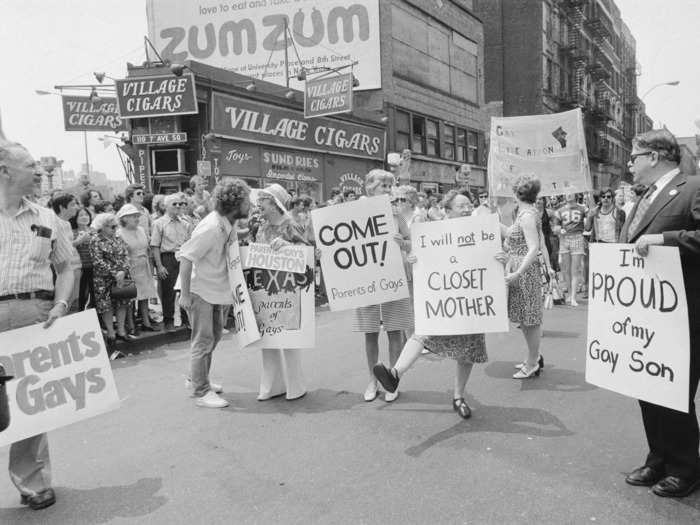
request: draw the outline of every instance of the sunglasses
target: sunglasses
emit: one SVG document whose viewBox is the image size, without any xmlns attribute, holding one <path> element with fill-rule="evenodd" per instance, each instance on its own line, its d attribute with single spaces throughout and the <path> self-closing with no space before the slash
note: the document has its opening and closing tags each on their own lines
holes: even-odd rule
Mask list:
<svg viewBox="0 0 700 525">
<path fill-rule="evenodd" d="M 179 207 L 188 205 L 186 204 L 188 203 L 181 202 L 177 203 L 173 203 L 173 205 Z"/>
<path fill-rule="evenodd" d="M 611 195 L 603 195 L 599 198 L 604 199 L 613 199 L 613 196 Z"/>
<path fill-rule="evenodd" d="M 407 199 L 405 198 L 397 198 L 392 201 L 394 203 L 403 203 L 407 202 Z"/>
<path fill-rule="evenodd" d="M 488 197 L 488 195 L 479 195 L 479 198 L 482 199 L 487 199 Z"/>
<path fill-rule="evenodd" d="M 144 195 L 144 192 L 142 191 L 138 191 L 134 192 L 134 195 Z"/>
<path fill-rule="evenodd" d="M 654 153 L 653 151 L 646 151 L 648 152 L 644 152 L 633 154 L 630 155 L 630 162 L 633 163 L 635 162 L 638 157 L 642 156 L 646 156 L 650 155 Z"/>
</svg>

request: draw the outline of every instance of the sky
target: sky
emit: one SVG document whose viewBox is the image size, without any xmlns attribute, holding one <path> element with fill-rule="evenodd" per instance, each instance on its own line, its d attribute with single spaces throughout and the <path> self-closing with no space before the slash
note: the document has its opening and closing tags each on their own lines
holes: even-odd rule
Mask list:
<svg viewBox="0 0 700 525">
<path fill-rule="evenodd" d="M 54 156 L 64 160 L 64 168 L 78 171 L 85 158 L 82 132 L 64 132 L 60 98 L 51 95 L 38 96 L 34 90 L 51 90 L 55 84 L 95 84 L 93 72 L 102 71 L 115 78 L 126 76 L 126 61 L 137 63 L 144 61 L 143 38 L 147 31 L 145 0 L 2 0 L 2 28 L 0 38 L 4 67 L 0 88 L 0 113 L 5 134 L 11 139 L 25 144 L 35 157 Z M 677 87 L 660 86 L 645 97 L 648 112 L 657 126 L 664 124 L 678 136 L 690 136 L 700 132 L 693 122 L 700 118 L 700 66 L 700 33 L 696 27 L 700 17 L 700 0 L 616 0 L 623 17 L 637 41 L 637 57 L 642 73 L 638 80 L 638 91 L 641 96 L 655 84 L 679 80 Z M 88 156 L 93 169 L 105 172 L 111 179 L 124 179 L 124 173 L 113 145 L 106 150 L 98 139 L 104 133 L 88 133 Z"/>
</svg>

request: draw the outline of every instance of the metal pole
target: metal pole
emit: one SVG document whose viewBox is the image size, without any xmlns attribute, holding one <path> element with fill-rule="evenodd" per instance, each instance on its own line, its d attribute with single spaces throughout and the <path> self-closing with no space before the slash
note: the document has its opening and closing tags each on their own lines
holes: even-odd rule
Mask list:
<svg viewBox="0 0 700 525">
<path fill-rule="evenodd" d="M 284 58 L 285 76 L 286 86 L 288 89 L 290 85 L 289 78 L 288 55 L 288 21 L 286 17 L 284 19 L 285 45 L 284 46 Z"/>
<path fill-rule="evenodd" d="M 85 156 L 86 172 L 89 178 L 90 173 L 89 158 L 88 154 L 87 133 L 86 131 L 83 131 L 84 142 Z"/>
</svg>

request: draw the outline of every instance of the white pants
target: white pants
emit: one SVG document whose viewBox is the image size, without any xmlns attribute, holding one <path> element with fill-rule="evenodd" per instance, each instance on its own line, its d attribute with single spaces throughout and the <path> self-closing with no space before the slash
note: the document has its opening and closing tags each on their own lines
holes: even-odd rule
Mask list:
<svg viewBox="0 0 700 525">
<path fill-rule="evenodd" d="M 301 363 L 301 349 L 280 349 L 262 348 L 262 369 L 258 399 L 263 400 L 286 393 L 286 399 L 295 399 L 304 394 L 306 390 Z"/>
</svg>

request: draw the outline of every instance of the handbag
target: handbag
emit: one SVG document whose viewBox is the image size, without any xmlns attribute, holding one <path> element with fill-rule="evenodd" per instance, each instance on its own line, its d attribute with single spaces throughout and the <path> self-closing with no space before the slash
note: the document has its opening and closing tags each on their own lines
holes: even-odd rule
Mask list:
<svg viewBox="0 0 700 525">
<path fill-rule="evenodd" d="M 137 289 L 134 281 L 129 279 L 125 279 L 122 286 L 120 287 L 115 284 L 111 290 L 111 295 L 112 299 L 123 300 L 128 300 L 133 299 L 137 297 Z"/>
<path fill-rule="evenodd" d="M 545 293 L 544 300 L 544 305 L 543 305 L 545 310 L 549 310 L 553 308 L 553 298 L 551 290 L 550 290 Z"/>
</svg>

